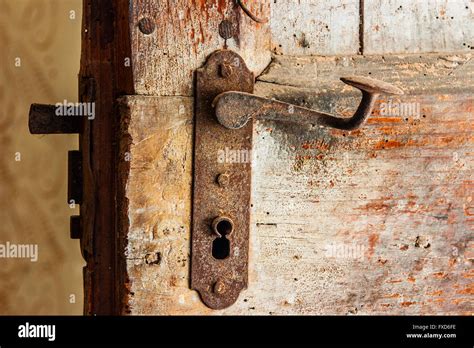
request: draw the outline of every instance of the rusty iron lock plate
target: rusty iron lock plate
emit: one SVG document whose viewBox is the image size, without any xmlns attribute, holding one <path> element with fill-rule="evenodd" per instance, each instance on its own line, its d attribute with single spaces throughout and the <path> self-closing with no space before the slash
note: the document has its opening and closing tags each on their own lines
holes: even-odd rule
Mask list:
<svg viewBox="0 0 474 348">
<path fill-rule="evenodd" d="M 387 83 L 369 78 L 357 76 L 341 78 L 342 81 L 362 91 L 362 98 L 358 107 L 352 117 L 341 117 L 271 99 L 263 98 L 252 94 L 254 86 L 254 77 L 238 54 L 228 50 L 222 50 L 211 54 L 204 68 L 197 70 L 195 143 L 194 156 L 194 182 L 191 287 L 199 292 L 204 303 L 214 309 L 221 309 L 229 306 L 235 302 L 241 290 L 247 286 L 248 266 L 248 251 L 250 220 L 251 160 L 250 155 L 242 161 L 242 156 L 231 156 L 227 159 L 227 154 L 250 154 L 252 149 L 253 123 L 249 119 L 302 123 L 348 130 L 353 130 L 362 126 L 372 112 L 376 100 L 380 94 L 404 94 L 401 89 Z"/>
<path fill-rule="evenodd" d="M 212 104 L 215 97 L 221 93 L 228 91 L 238 91 L 252 93 L 254 88 L 254 74 L 247 68 L 243 59 L 236 53 L 229 50 L 220 50 L 211 54 L 203 68 L 196 70 L 196 110 L 194 156 L 193 228 L 192 233 L 191 288 L 198 291 L 203 302 L 212 309 L 223 309 L 233 304 L 237 299 L 242 289 L 247 288 L 248 276 L 248 262 L 250 215 L 251 173 L 251 160 L 239 161 L 229 160 L 226 155 L 230 150 L 251 152 L 252 145 L 253 127 L 251 122 L 239 130 L 229 130 L 217 122 Z"/>
</svg>

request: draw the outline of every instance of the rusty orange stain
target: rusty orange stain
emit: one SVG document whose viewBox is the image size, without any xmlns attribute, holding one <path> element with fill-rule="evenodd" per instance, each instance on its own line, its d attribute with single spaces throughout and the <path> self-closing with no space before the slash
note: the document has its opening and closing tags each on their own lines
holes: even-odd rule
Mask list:
<svg viewBox="0 0 474 348">
<path fill-rule="evenodd" d="M 443 298 L 437 298 L 435 299 L 428 299 L 428 302 L 443 303 L 445 302 L 445 299 Z"/>
<path fill-rule="evenodd" d="M 386 283 L 390 283 L 391 284 L 396 283 L 400 283 L 404 280 L 400 279 L 395 279 L 393 280 L 387 280 Z"/>
<path fill-rule="evenodd" d="M 408 307 L 413 305 L 417 303 L 416 302 L 412 302 L 406 301 L 407 302 L 402 302 L 401 305 L 403 307 Z"/>
<path fill-rule="evenodd" d="M 474 295 L 474 283 L 470 284 L 465 288 L 457 291 L 456 290 L 456 294 L 463 294 Z"/>
<path fill-rule="evenodd" d="M 349 134 L 355 136 L 359 136 L 363 134 L 363 130 L 359 129 L 357 130 L 355 130 L 349 131 Z"/>
<path fill-rule="evenodd" d="M 415 282 L 416 280 L 417 279 L 411 276 L 410 276 L 406 279 L 410 282 Z"/>
<path fill-rule="evenodd" d="M 222 14 L 223 14 L 227 8 L 227 5 L 228 1 L 226 0 L 218 0 L 217 7 L 217 11 Z"/>
<path fill-rule="evenodd" d="M 174 287 L 177 286 L 178 282 L 178 278 L 174 275 L 172 275 L 169 280 L 169 282 L 170 286 Z"/>
<path fill-rule="evenodd" d="M 401 296 L 397 293 L 396 293 L 394 294 L 393 294 L 382 296 L 382 298 L 398 298 Z"/>
<path fill-rule="evenodd" d="M 401 147 L 405 145 L 402 142 L 394 140 L 382 140 L 375 144 L 374 148 L 377 149 L 388 149 Z"/>
<path fill-rule="evenodd" d="M 391 126 L 381 126 L 377 128 L 379 132 L 385 135 L 391 135 L 395 134 L 394 127 L 390 125 Z"/>
<path fill-rule="evenodd" d="M 330 144 L 322 140 L 318 141 L 311 141 L 305 142 L 300 146 L 304 149 L 307 150 L 312 149 L 316 149 L 322 151 L 324 151 L 329 150 L 330 146 Z"/>
<path fill-rule="evenodd" d="M 444 272 L 435 272 L 437 273 L 433 273 L 433 275 L 434 277 L 439 279 L 443 279 L 447 277 L 447 274 Z"/>
<path fill-rule="evenodd" d="M 375 211 L 377 212 L 382 211 L 384 212 L 391 208 L 390 207 L 390 206 L 384 202 L 370 202 L 372 203 L 368 203 L 363 206 L 359 208 L 356 209 L 360 210 Z"/>
<path fill-rule="evenodd" d="M 437 96 L 437 99 L 440 101 L 447 101 L 452 100 L 453 96 L 448 94 L 441 94 Z"/>
<path fill-rule="evenodd" d="M 464 302 L 466 300 L 461 298 L 462 299 L 457 298 L 459 299 L 454 299 L 450 302 L 452 303 L 456 305 L 457 305 Z M 472 313 L 471 314 L 472 316 Z"/>
<path fill-rule="evenodd" d="M 420 147 L 427 146 L 442 147 L 459 145 L 460 146 L 465 146 L 469 144 L 474 143 L 474 136 L 468 135 L 464 135 L 460 136 L 438 136 L 434 137 L 428 136 L 421 139 L 410 139 L 406 141 L 394 140 L 389 140 L 387 139 L 376 142 L 372 147 L 377 150 L 384 149 L 389 149 L 405 147 Z M 390 132 L 391 135 L 394 132 Z"/>
<path fill-rule="evenodd" d="M 462 274 L 463 278 L 470 278 L 474 277 L 474 270 L 472 270 L 468 271 L 469 272 L 463 274 L 463 276 Z"/>
<path fill-rule="evenodd" d="M 379 239 L 379 235 L 375 233 L 369 236 L 369 243 L 368 258 L 370 259 L 373 255 L 376 243 L 377 243 Z"/>
<path fill-rule="evenodd" d="M 474 216 L 474 206 L 464 206 L 464 214 L 467 216 Z"/>
<path fill-rule="evenodd" d="M 322 160 L 326 157 L 325 156 L 324 154 L 319 154 L 317 155 L 297 155 L 293 158 L 296 160 L 309 160 L 313 159 L 318 160 Z"/>
<path fill-rule="evenodd" d="M 428 292 L 427 291 L 426 295 L 433 296 L 440 296 L 444 293 L 443 290 L 437 290 L 439 291 L 430 292 L 432 293 Z"/>
<path fill-rule="evenodd" d="M 457 262 L 457 258 L 455 257 L 451 258 L 449 260 L 449 267 L 450 267 L 454 266 Z"/>
<path fill-rule="evenodd" d="M 382 123 L 401 123 L 402 121 L 402 119 L 398 117 L 372 117 L 367 120 L 368 125 L 369 124 Z M 392 130 L 393 132 L 393 129 Z"/>
</svg>

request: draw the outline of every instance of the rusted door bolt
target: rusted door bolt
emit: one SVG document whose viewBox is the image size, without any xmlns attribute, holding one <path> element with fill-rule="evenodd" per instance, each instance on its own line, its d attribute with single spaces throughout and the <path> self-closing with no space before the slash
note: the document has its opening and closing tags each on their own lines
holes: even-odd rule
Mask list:
<svg viewBox="0 0 474 348">
<path fill-rule="evenodd" d="M 223 187 L 223 188 L 228 186 L 230 182 L 230 175 L 226 173 L 222 173 L 217 176 L 217 182 L 219 185 L 219 186 Z"/>
<path fill-rule="evenodd" d="M 154 32 L 155 28 L 155 21 L 150 18 L 143 18 L 139 21 L 138 26 L 140 30 L 143 34 L 148 35 Z"/>
</svg>

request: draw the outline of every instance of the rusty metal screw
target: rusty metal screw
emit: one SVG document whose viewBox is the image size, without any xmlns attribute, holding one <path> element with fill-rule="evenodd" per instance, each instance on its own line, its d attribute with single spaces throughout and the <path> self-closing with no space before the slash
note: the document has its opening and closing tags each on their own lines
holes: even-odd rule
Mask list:
<svg viewBox="0 0 474 348">
<path fill-rule="evenodd" d="M 219 25 L 219 34 L 222 38 L 226 40 L 232 38 L 235 34 L 235 29 L 233 24 L 228 20 L 223 20 Z"/>
<path fill-rule="evenodd" d="M 230 77 L 233 73 L 233 69 L 232 65 L 227 62 L 223 62 L 223 63 L 219 65 L 219 73 L 221 77 L 226 78 Z"/>
<path fill-rule="evenodd" d="M 230 175 L 226 173 L 222 173 L 217 176 L 217 184 L 218 182 L 219 186 L 224 187 L 228 186 L 230 181 Z"/>
<path fill-rule="evenodd" d="M 143 18 L 139 21 L 138 26 L 140 30 L 143 34 L 148 35 L 154 32 L 155 28 L 155 21 L 149 18 Z"/>
<path fill-rule="evenodd" d="M 226 287 L 224 283 L 221 279 L 218 279 L 214 284 L 213 288 L 213 292 L 220 295 L 221 294 L 225 293 L 226 289 Z"/>
</svg>

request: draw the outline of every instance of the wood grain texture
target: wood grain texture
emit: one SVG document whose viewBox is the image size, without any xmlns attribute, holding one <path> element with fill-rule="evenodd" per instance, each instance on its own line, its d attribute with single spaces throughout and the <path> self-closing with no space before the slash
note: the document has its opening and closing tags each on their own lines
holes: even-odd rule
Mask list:
<svg viewBox="0 0 474 348">
<path fill-rule="evenodd" d="M 407 93 L 413 94 L 436 93 L 461 93 L 470 90 L 474 73 L 473 68 L 474 62 L 472 53 L 462 54 L 451 53 L 453 54 L 430 54 L 420 55 L 410 54 L 406 55 L 360 56 L 297 57 L 293 56 L 275 56 L 267 71 L 259 77 L 261 93 L 265 94 L 264 90 L 265 82 L 275 85 L 283 85 L 290 94 L 294 87 L 293 97 L 299 97 L 299 103 L 305 104 L 306 99 L 301 98 L 306 95 L 311 98 L 311 93 L 338 93 L 341 87 L 346 92 L 358 95 L 357 90 L 338 81 L 340 77 L 355 75 L 367 76 L 386 81 L 402 88 Z"/>
<path fill-rule="evenodd" d="M 236 35 L 231 39 L 227 40 L 228 48 L 237 52 L 247 61 L 250 69 L 258 74 L 267 66 L 271 59 L 270 52 L 270 38 L 268 25 L 255 23 L 243 13 L 234 1 L 210 0 L 180 0 L 171 2 L 165 1 L 136 0 L 132 2 L 132 19 L 130 25 L 133 57 L 132 57 L 135 80 L 136 94 L 147 95 L 172 96 L 177 95 L 190 97 L 193 93 L 193 76 L 194 70 L 203 65 L 206 57 L 214 51 L 224 47 L 224 40 L 219 35 L 219 25 L 222 20 L 226 19 L 232 22 L 235 26 Z M 248 7 L 257 15 L 261 17 L 269 17 L 269 0 L 255 2 L 249 2 Z M 145 36 L 139 29 L 137 23 L 143 18 L 150 18 L 155 24 L 156 28 L 154 32 Z"/>
<path fill-rule="evenodd" d="M 56 103 L 65 100 L 75 101 L 77 97 L 76 81 L 77 76 L 81 26 L 81 5 L 79 0 L 19 0 L 15 1 L 0 1 L 0 112 L 0 244 L 5 245 L 8 241 L 12 244 L 36 244 L 38 248 L 37 262 L 32 262 L 27 258 L 0 258 L 0 315 L 80 315 L 82 308 L 82 261 L 77 242 L 69 238 L 69 216 L 78 213 L 78 205 L 69 206 L 67 200 L 67 151 L 77 149 L 77 136 L 71 135 L 52 136 L 32 135 L 28 132 L 28 110 L 31 103 Z M 75 11 L 75 20 L 70 19 L 70 11 Z"/>
<path fill-rule="evenodd" d="M 474 3 L 469 0 L 431 0 L 421 1 L 399 0 L 375 0 L 364 2 L 364 53 L 369 54 L 399 53 L 436 52 L 471 50 L 474 45 Z"/>
<path fill-rule="evenodd" d="M 288 55 L 313 55 L 356 54 L 359 50 L 359 0 L 333 0 L 327 1 L 305 0 L 277 0 L 271 2 L 271 15 L 272 53 Z"/>
<path fill-rule="evenodd" d="M 343 58 L 280 58 L 258 79 L 257 94 L 348 116 L 357 104 L 359 96 L 335 78 L 349 71 L 355 73 L 368 72 L 389 82 L 397 81 L 408 93 L 400 98 L 381 99 L 367 125 L 360 130 L 349 132 L 279 123 L 264 122 L 256 124 L 253 157 L 253 191 L 249 286 L 234 305 L 222 311 L 213 311 L 203 305 L 196 292 L 189 289 L 189 253 L 192 144 L 192 98 L 130 96 L 122 100 L 121 115 L 124 123 L 121 153 L 131 152 L 132 162 L 121 162 L 129 171 L 120 170 L 128 206 L 122 212 L 131 225 L 120 237 L 127 256 L 123 271 L 127 276 L 122 295 L 122 313 L 145 314 L 472 314 L 473 210 L 474 100 L 472 96 L 473 67 L 469 56 L 393 57 L 387 64 L 386 57 L 354 57 Z M 407 114 L 391 111 L 388 116 L 382 104 L 413 103 L 421 107 Z M 292 80 L 287 75 L 300 76 Z"/>
<path fill-rule="evenodd" d="M 84 0 L 83 5 L 83 20 L 81 65 L 79 77 L 79 98 L 81 102 L 95 103 L 95 119 L 91 121 L 84 120 L 84 130 L 80 137 L 80 150 L 82 154 L 84 189 L 83 203 L 80 208 L 83 230 L 81 241 L 81 251 L 87 264 L 83 271 L 85 292 L 84 313 L 88 315 L 109 315 L 116 313 L 118 288 L 116 285 L 121 274 L 116 274 L 117 255 L 116 250 L 117 211 L 123 202 L 117 197 L 117 163 L 118 147 L 117 142 L 119 123 L 116 100 L 121 95 L 134 93 L 132 74 L 132 68 L 123 65 L 125 58 L 130 57 L 131 45 L 129 39 L 128 24 L 129 10 L 128 1 L 102 1 Z"/>
<path fill-rule="evenodd" d="M 193 298 L 195 303 L 199 304 L 197 293 L 189 289 L 190 229 L 191 207 L 193 116 L 193 97 L 155 97 L 129 96 L 121 99 L 122 138 L 120 142 L 120 153 L 119 180 L 125 200 L 125 204 L 120 211 L 121 229 L 119 236 L 121 255 L 124 259 L 120 271 L 123 277 L 123 283 L 119 284 L 121 291 L 121 306 L 120 310 L 121 314 L 172 313 L 172 309 L 166 309 L 187 298 Z"/>
</svg>

